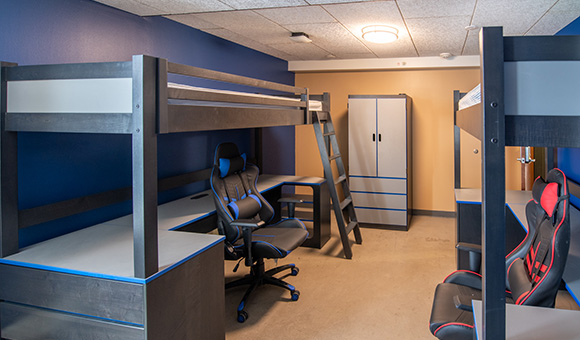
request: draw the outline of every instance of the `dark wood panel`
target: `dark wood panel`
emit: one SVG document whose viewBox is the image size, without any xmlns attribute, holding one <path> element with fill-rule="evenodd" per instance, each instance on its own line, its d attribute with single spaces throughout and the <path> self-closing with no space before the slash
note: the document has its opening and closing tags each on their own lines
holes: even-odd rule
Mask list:
<svg viewBox="0 0 580 340">
<path fill-rule="evenodd" d="M 82 133 L 99 133 L 126 134 L 131 133 L 132 123 L 132 113 L 6 113 L 6 130 L 18 132 L 59 132 Z"/>
<path fill-rule="evenodd" d="M 530 36 L 528 37 L 504 37 L 504 57 L 505 61 L 555 61 L 580 60 L 580 36 Z"/>
<path fill-rule="evenodd" d="M 61 79 L 83 79 L 106 78 L 131 78 L 132 74 L 132 63 L 128 61 L 126 62 L 83 63 L 71 64 L 37 65 L 21 66 L 10 69 L 7 74 L 7 79 L 10 81 L 36 80 Z"/>
<path fill-rule="evenodd" d="M 56 272 L 15 266 L 0 264 L 0 291 L 1 300 L 88 315 L 109 319 L 138 324 L 144 324 L 145 320 L 144 309 L 144 286 L 139 284 Z"/>
<path fill-rule="evenodd" d="M 580 116 L 515 116 L 505 115 L 506 146 L 566 147 L 576 148 L 580 147 Z"/>
<path fill-rule="evenodd" d="M 305 123 L 305 110 L 277 109 L 248 108 L 202 106 L 170 105 L 168 119 L 170 132 L 206 131 L 215 130 L 234 129 L 279 126 L 301 125 Z"/>
<path fill-rule="evenodd" d="M 168 272 L 147 283 L 146 289 L 147 299 L 147 317 L 148 323 L 146 327 L 147 339 L 225 339 L 225 291 L 224 268 L 224 246 L 221 242 L 210 248 Z"/>
<path fill-rule="evenodd" d="M 0 317 L 2 321 L 2 327 L 1 332 L 2 338 L 25 340 L 47 339 L 72 340 L 82 340 L 87 339 L 95 340 L 99 339 L 114 340 L 132 340 L 145 339 L 144 328 L 130 325 L 114 323 L 82 316 L 63 313 L 4 302 L 0 302 Z"/>
</svg>

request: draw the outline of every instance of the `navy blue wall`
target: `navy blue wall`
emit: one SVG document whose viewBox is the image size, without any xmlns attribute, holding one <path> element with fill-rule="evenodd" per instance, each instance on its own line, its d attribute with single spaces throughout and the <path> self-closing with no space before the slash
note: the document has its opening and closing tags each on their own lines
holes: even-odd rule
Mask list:
<svg viewBox="0 0 580 340">
<path fill-rule="evenodd" d="M 558 166 L 568 177 L 576 182 L 580 183 L 580 148 L 571 148 L 567 149 L 558 149 Z M 580 17 L 579 17 L 555 35 L 580 35 Z M 580 208 L 580 198 L 572 196 L 571 199 L 571 203 L 578 208 Z"/>
<path fill-rule="evenodd" d="M 144 54 L 165 58 L 171 61 L 294 85 L 294 74 L 287 71 L 287 62 L 229 42 L 164 18 L 156 17 L 143 18 L 87 0 L 0 0 L 0 60 L 15 62 L 21 65 L 80 62 L 94 62 L 131 60 L 131 55 Z M 57 201 L 131 185 L 131 156 L 130 137 L 118 135 L 51 134 L 21 133 L 19 137 L 19 208 L 24 209 Z M 253 156 L 253 130 L 230 130 L 226 131 L 164 135 L 159 138 L 159 176 L 163 177 L 210 167 L 215 146 L 224 140 L 238 143 L 243 151 Z M 129 201 L 115 206 L 21 230 L 19 239 L 21 247 L 131 212 Z M 268 164 L 266 171 L 274 173 L 294 174 L 294 128 L 266 129 L 266 146 L 275 145 L 278 149 L 267 148 L 272 155 L 263 155 L 268 159 L 284 155 L 280 162 Z M 200 183 L 163 194 L 159 197 L 162 202 L 206 189 L 208 183 Z"/>
</svg>

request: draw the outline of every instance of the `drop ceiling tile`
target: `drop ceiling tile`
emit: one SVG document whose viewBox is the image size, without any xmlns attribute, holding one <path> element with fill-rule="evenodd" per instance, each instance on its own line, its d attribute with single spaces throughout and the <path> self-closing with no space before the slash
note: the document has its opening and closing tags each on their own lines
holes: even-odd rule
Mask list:
<svg viewBox="0 0 580 340">
<path fill-rule="evenodd" d="M 338 53 L 333 55 L 337 58 L 324 58 L 329 60 L 334 59 L 366 59 L 377 58 L 377 55 L 376 55 L 372 53 L 354 54 L 346 53 Z"/>
<path fill-rule="evenodd" d="M 502 0 L 478 0 L 472 23 L 480 27 L 485 26 L 503 26 L 503 34 L 509 36 L 516 36 L 525 34 L 557 0 L 512 0 L 508 1 Z"/>
<path fill-rule="evenodd" d="M 242 10 L 245 9 L 256 9 L 278 7 L 303 6 L 309 5 L 306 1 L 300 0 L 219 0 L 222 2 L 236 9 Z"/>
<path fill-rule="evenodd" d="M 302 24 L 325 23 L 333 22 L 337 21 L 320 6 L 304 6 L 302 7 L 282 8 L 255 10 L 255 12 L 281 25 L 292 24 Z"/>
<path fill-rule="evenodd" d="M 174 15 L 164 16 L 167 18 L 194 28 L 201 29 L 201 30 L 206 29 L 215 29 L 221 27 L 212 23 L 204 20 L 200 18 L 195 14 L 180 14 L 178 15 Z"/>
<path fill-rule="evenodd" d="M 455 55 L 461 55 L 463 45 L 467 36 L 467 32 L 464 27 L 469 25 L 471 16 L 454 16 L 452 17 L 422 18 L 417 18 L 407 19 L 407 23 L 409 30 L 420 56 L 437 56 L 441 53 L 446 52 Z"/>
<path fill-rule="evenodd" d="M 291 43 L 287 44 L 279 44 L 269 45 L 269 46 L 282 52 L 290 55 L 294 56 L 294 60 L 316 60 L 325 59 L 329 54 L 329 52 L 313 44 L 309 43 Z"/>
<path fill-rule="evenodd" d="M 173 0 L 169 1 L 163 0 L 136 0 L 143 4 L 159 10 L 161 14 L 180 14 L 200 12 L 226 11 L 235 9 L 223 3 L 218 1 L 188 0 Z"/>
<path fill-rule="evenodd" d="M 413 0 L 398 0 L 397 2 L 402 13 L 405 18 L 416 18 L 437 17 L 458 16 L 467 15 L 472 16 L 476 2 L 476 0 L 439 0 L 435 1 Z"/>
<path fill-rule="evenodd" d="M 375 1 L 377 0 L 360 0 L 356 1 L 352 0 L 304 0 L 307 2 L 312 5 L 327 4 L 345 3 L 356 2 Z M 391 1 L 393 0 L 389 0 Z"/>
<path fill-rule="evenodd" d="M 404 27 L 403 21 L 395 1 L 375 1 L 373 2 L 352 3 L 324 5 L 323 8 L 326 10 L 340 22 L 350 26 L 363 26 L 375 24 L 383 24 Z"/>
<path fill-rule="evenodd" d="M 284 27 L 291 31 L 299 31 L 304 32 L 309 35 L 312 43 L 334 54 L 341 50 L 345 53 L 368 53 L 369 51 L 360 40 L 353 35 L 339 23 L 324 23 L 322 24 L 313 24 L 285 25 Z"/>
<path fill-rule="evenodd" d="M 210 29 L 202 30 L 205 32 L 221 38 L 238 44 L 247 47 L 267 54 L 272 55 L 285 60 L 291 60 L 287 58 L 293 57 L 293 56 L 271 47 L 263 44 L 259 42 L 238 34 L 237 33 L 223 28 L 217 29 Z"/>
<path fill-rule="evenodd" d="M 415 48 L 411 42 L 409 40 L 405 41 L 399 41 L 391 43 L 385 44 L 379 44 L 365 43 L 370 50 L 379 58 L 386 58 L 409 57 L 417 57 L 419 56 Z"/>
<path fill-rule="evenodd" d="M 279 43 L 287 43 L 290 35 L 288 30 L 276 24 L 251 10 L 233 11 L 196 14 L 198 18 L 241 35 L 253 40 L 258 41 L 265 45 Z"/>
<path fill-rule="evenodd" d="M 479 30 L 474 30 L 469 32 L 464 46 L 462 55 L 479 55 Z"/>
<path fill-rule="evenodd" d="M 553 35 L 558 32 L 574 20 L 580 16 L 580 1 L 576 0 L 559 0 L 525 35 Z"/>
<path fill-rule="evenodd" d="M 95 1 L 118 9 L 134 14 L 141 16 L 157 15 L 163 13 L 159 9 L 148 6 L 137 1 L 131 0 L 93 0 Z"/>
</svg>

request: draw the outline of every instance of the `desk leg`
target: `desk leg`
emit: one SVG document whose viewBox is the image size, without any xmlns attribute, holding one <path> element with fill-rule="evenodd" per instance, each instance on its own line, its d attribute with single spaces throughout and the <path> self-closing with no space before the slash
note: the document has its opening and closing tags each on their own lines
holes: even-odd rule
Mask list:
<svg viewBox="0 0 580 340">
<path fill-rule="evenodd" d="M 320 185 L 312 185 L 313 193 L 313 227 L 312 234 L 303 244 L 303 246 L 311 247 L 321 249 L 330 238 L 330 198 L 327 183 L 326 181 Z"/>
</svg>

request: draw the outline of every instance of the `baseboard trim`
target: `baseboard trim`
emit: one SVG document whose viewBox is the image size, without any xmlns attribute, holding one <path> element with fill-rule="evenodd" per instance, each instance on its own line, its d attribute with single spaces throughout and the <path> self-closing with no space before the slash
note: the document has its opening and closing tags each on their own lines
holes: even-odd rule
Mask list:
<svg viewBox="0 0 580 340">
<path fill-rule="evenodd" d="M 411 214 L 418 216 L 423 216 L 444 217 L 456 217 L 456 213 L 455 212 L 447 211 L 437 211 L 427 210 L 413 209 Z"/>
</svg>

